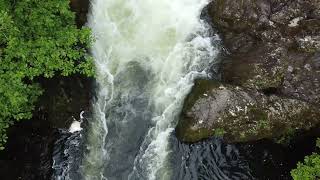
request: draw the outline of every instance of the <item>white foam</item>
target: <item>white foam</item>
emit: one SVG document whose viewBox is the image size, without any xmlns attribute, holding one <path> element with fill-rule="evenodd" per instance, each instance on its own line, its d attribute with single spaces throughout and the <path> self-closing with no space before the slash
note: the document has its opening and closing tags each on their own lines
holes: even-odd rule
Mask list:
<svg viewBox="0 0 320 180">
<path fill-rule="evenodd" d="M 82 130 L 81 126 L 81 122 L 80 122 L 76 120 L 74 120 L 71 125 L 70 124 L 69 131 L 70 133 L 74 133 Z"/>
<path fill-rule="evenodd" d="M 159 170 L 163 168 L 168 154 L 168 139 L 176 124 L 176 118 L 181 108 L 184 98 L 191 88 L 195 77 L 206 76 L 205 70 L 214 59 L 218 51 L 212 44 L 214 37 L 210 37 L 208 33 L 208 26 L 199 19 L 202 8 L 210 1 L 203 0 L 92 0 L 91 14 L 89 14 L 89 25 L 92 29 L 96 40 L 92 47 L 92 51 L 97 69 L 98 95 L 94 108 L 95 114 L 89 139 L 89 152 L 86 156 L 87 165 L 84 171 L 87 180 L 96 175 L 101 174 L 103 164 L 108 163 L 108 150 L 104 142 L 108 132 L 105 115 L 106 106 L 116 100 L 114 96 L 115 92 L 124 96 L 130 95 L 130 86 L 123 89 L 115 89 L 114 77 L 123 70 L 124 65 L 131 61 L 138 61 L 141 66 L 149 71 L 154 75 L 148 84 L 148 90 L 151 95 L 150 103 L 154 108 L 152 121 L 155 125 L 150 130 L 143 143 L 137 156 L 131 175 L 135 174 L 138 166 L 143 169 L 149 180 L 155 179 Z"/>
</svg>

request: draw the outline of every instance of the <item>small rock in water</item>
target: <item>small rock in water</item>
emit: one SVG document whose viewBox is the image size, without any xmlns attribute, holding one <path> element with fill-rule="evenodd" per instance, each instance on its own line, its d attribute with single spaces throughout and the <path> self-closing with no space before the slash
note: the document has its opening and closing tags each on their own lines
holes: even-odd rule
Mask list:
<svg viewBox="0 0 320 180">
<path fill-rule="evenodd" d="M 84 119 L 83 113 L 84 115 L 85 111 L 81 111 L 80 116 L 80 120 Z"/>
<path fill-rule="evenodd" d="M 81 126 L 81 122 L 80 122 L 76 120 L 74 120 L 70 126 L 69 128 L 69 132 L 72 133 L 77 132 L 82 130 Z"/>
</svg>

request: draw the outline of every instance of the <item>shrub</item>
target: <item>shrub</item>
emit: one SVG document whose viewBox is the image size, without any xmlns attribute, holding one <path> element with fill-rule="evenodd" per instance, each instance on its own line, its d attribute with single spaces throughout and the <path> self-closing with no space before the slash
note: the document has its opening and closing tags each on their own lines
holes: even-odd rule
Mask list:
<svg viewBox="0 0 320 180">
<path fill-rule="evenodd" d="M 92 40 L 90 29 L 86 28 L 78 29 L 75 24 L 75 14 L 69 10 L 69 0 L 49 0 L 45 1 L 39 0 L 20 0 L 16 1 L 4 0 L 0 0 L 0 99 L 0 149 L 3 149 L 7 139 L 6 130 L 15 122 L 24 119 L 31 119 L 36 99 L 41 95 L 42 90 L 34 79 L 38 77 L 50 78 L 58 74 L 65 76 L 78 73 L 90 76 L 94 74 L 92 58 L 87 55 L 87 49 L 90 45 Z"/>
<path fill-rule="evenodd" d="M 299 162 L 297 165 L 297 168 L 292 170 L 291 173 L 292 176 L 294 180 L 312 180 L 319 179 L 320 177 L 320 155 L 317 153 L 313 153 L 312 155 L 308 156 L 306 156 L 303 163 Z M 317 147 L 320 148 L 320 139 L 318 139 L 317 142 Z"/>
</svg>

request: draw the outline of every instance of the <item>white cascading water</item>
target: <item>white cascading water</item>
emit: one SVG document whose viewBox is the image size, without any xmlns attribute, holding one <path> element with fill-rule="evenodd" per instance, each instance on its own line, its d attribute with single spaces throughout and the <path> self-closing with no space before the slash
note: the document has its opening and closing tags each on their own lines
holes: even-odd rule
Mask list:
<svg viewBox="0 0 320 180">
<path fill-rule="evenodd" d="M 200 14 L 203 8 L 207 5 L 209 0 L 92 0 L 88 23 L 96 39 L 91 50 L 94 57 L 97 71 L 97 98 L 93 106 L 94 116 L 88 133 L 87 152 L 84 159 L 82 171 L 85 180 L 106 179 L 170 179 L 170 169 L 167 162 L 170 151 L 168 139 L 174 130 L 182 106 L 183 100 L 192 87 L 194 79 L 201 76 L 207 76 L 206 70 L 215 59 L 219 49 L 213 45 L 219 38 L 210 34 L 208 25 L 200 19 Z"/>
</svg>

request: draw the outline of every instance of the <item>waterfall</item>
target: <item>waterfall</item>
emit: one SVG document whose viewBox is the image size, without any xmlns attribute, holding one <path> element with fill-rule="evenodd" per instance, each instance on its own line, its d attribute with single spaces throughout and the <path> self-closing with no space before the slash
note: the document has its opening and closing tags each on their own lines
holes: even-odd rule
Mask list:
<svg viewBox="0 0 320 180">
<path fill-rule="evenodd" d="M 171 179 L 172 173 L 168 160 L 171 150 L 169 146 L 169 137 L 173 132 L 185 97 L 192 87 L 194 78 L 208 76 L 208 69 L 219 51 L 218 44 L 219 38 L 210 31 L 210 26 L 200 19 L 201 10 L 210 2 L 207 0 L 91 0 L 91 11 L 88 18 L 88 26 L 92 29 L 95 39 L 91 52 L 95 60 L 97 85 L 95 101 L 93 105 L 93 116 L 87 136 L 87 148 L 81 169 L 84 179 L 88 180 L 105 179 L 136 179 L 140 180 Z"/>
</svg>

